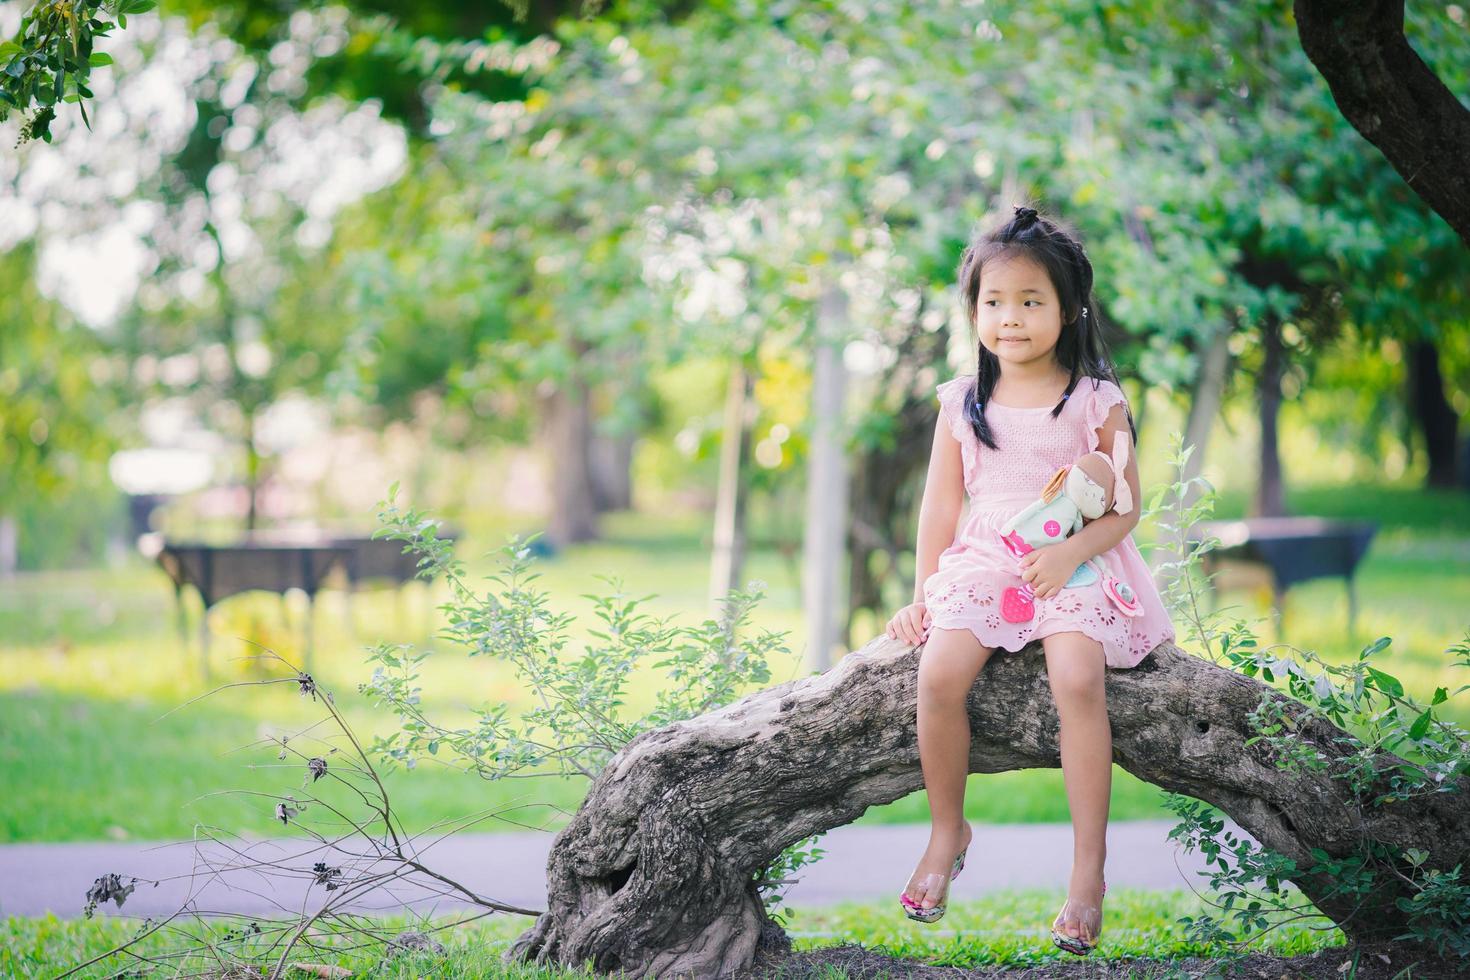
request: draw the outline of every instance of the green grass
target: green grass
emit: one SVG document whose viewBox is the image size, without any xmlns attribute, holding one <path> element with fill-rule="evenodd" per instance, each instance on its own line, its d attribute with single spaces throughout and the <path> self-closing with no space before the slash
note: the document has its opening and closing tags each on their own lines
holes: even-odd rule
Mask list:
<svg viewBox="0 0 1470 980">
<path fill-rule="evenodd" d="M 149 840 L 186 838 L 196 821 L 260 834 L 281 832 L 260 798 L 209 794 L 228 789 L 289 792 L 302 784 L 297 770 L 283 771 L 261 739 L 310 724 L 322 713 L 288 686 L 233 688 L 173 712 L 205 689 L 197 666 L 197 605 L 188 604 L 190 651 L 181 642 L 172 588 L 160 571 L 137 558 L 116 569 L 28 575 L 0 586 L 0 841 L 123 839 Z M 1437 685 L 1465 683 L 1446 668 L 1445 646 L 1462 636 L 1470 619 L 1470 502 L 1393 488 L 1307 489 L 1292 497 L 1293 508 L 1349 516 L 1376 512 L 1384 525 L 1359 570 L 1359 636 L 1346 635 L 1343 585 L 1334 580 L 1305 583 L 1289 592 L 1285 629 L 1289 641 L 1341 662 L 1379 635 L 1393 636 L 1394 645 L 1374 662 L 1400 677 L 1410 694 L 1426 699 Z M 523 706 L 528 696 L 505 665 L 467 657 L 431 637 L 444 591 L 414 584 L 399 595 L 383 591 L 358 596 L 348 618 L 345 594 L 329 589 L 319 597 L 315 616 L 316 674 L 364 738 L 391 730 L 391 720 L 356 691 L 369 676 L 364 647 L 380 640 L 417 643 L 439 651 L 423 669 L 426 706 L 448 719 L 464 718 L 475 704 L 501 700 Z M 597 575 L 621 574 L 630 595 L 655 594 L 643 611 L 693 624 L 707 615 L 708 544 L 703 516 L 619 514 L 604 519 L 606 538 L 537 563 L 538 587 L 552 593 L 556 609 L 576 615 L 573 650 L 597 624 L 582 593 L 608 591 Z M 583 782 L 552 777 L 489 782 L 438 765 L 389 776 L 396 807 L 411 827 L 491 808 L 519 824 L 555 829 L 581 798 Z M 228 599 L 212 613 L 214 683 L 253 681 L 267 676 L 244 637 L 298 659 L 305 598 L 256 595 Z M 965 814 L 976 822 L 1055 822 L 1069 819 L 1060 770 L 1033 770 L 971 777 Z M 772 549 L 756 548 L 745 575 L 767 582 L 767 597 L 756 609 L 755 626 L 786 633 L 791 652 L 805 648 L 796 571 Z M 1115 767 L 1111 819 L 1170 818 L 1161 791 Z M 460 550 L 475 582 L 496 567 L 483 557 L 513 526 L 505 520 L 476 525 Z M 919 792 L 864 814 L 859 823 L 926 821 L 927 799 Z M 1227 592 L 1221 600 L 1253 619 L 1267 642 L 1276 639 L 1262 589 Z M 630 685 L 627 712 L 635 716 L 651 705 L 660 675 L 644 671 Z M 803 669 L 794 652 L 772 662 L 774 684 L 800 675 Z M 1446 717 L 1466 723 L 1465 696 L 1444 706 Z M 881 628 L 876 622 L 856 627 L 859 645 Z M 510 824 L 492 820 L 481 829 L 505 829 Z"/>
<path fill-rule="evenodd" d="M 793 907 L 786 926 L 797 950 L 810 950 L 852 941 L 891 955 L 964 968 L 991 966 L 1029 967 L 1052 961 L 1074 962 L 1075 958 L 1053 947 L 1046 932 L 1064 896 L 1056 890 L 1007 890 L 970 901 L 956 895 L 943 921 L 929 926 L 905 919 L 891 902 L 849 902 L 818 908 Z M 498 956 L 532 921 L 524 916 L 496 916 L 435 933 L 447 948 L 446 954 L 405 954 L 382 966 L 382 946 L 354 953 L 292 955 L 292 961 L 328 963 L 353 969 L 357 977 L 513 978 L 517 980 L 568 980 L 593 976 L 588 972 L 502 966 Z M 1208 909 L 1195 895 L 1182 891 L 1109 890 L 1101 944 L 1089 961 L 1105 958 L 1175 958 L 1222 955 L 1223 950 L 1190 943 L 1177 919 Z M 136 919 L 63 920 L 44 918 L 0 921 L 0 975 L 26 978 L 47 976 L 97 955 L 129 937 L 137 927 Z M 1283 957 L 1344 944 L 1346 938 L 1326 918 L 1314 917 L 1279 926 L 1252 949 Z M 179 947 L 180 937 L 146 939 L 139 952 L 156 953 Z M 388 933 L 421 926 L 399 916 L 377 923 Z M 83 976 L 109 976 L 102 963 Z"/>
</svg>

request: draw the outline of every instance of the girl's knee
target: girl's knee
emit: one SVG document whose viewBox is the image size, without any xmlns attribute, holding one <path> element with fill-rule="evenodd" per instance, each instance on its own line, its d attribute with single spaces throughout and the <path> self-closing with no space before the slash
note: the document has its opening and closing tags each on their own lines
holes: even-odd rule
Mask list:
<svg viewBox="0 0 1470 980">
<path fill-rule="evenodd" d="M 982 646 L 969 630 L 948 630 L 934 627 L 921 652 L 918 673 L 919 691 L 927 699 L 939 699 L 964 700 L 980 670 L 993 652 L 992 648 Z"/>
<path fill-rule="evenodd" d="M 1055 700 L 1103 699 L 1105 686 L 1105 659 L 1101 643 L 1081 633 L 1057 634 L 1043 639 L 1048 679 Z"/>
<path fill-rule="evenodd" d="M 1048 678 L 1054 701 L 1072 703 L 1101 703 L 1105 701 L 1105 686 L 1101 672 L 1067 666 L 1059 669 L 1048 666 Z"/>
</svg>

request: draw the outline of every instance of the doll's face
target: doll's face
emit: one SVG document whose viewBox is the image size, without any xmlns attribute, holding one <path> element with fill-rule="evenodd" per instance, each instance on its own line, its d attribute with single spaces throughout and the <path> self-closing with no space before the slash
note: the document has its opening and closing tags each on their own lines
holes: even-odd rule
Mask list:
<svg viewBox="0 0 1470 980">
<path fill-rule="evenodd" d="M 1099 455 L 1089 453 L 1076 462 L 1068 472 L 1065 488 L 1067 494 L 1077 505 L 1083 516 L 1090 520 L 1099 518 L 1109 510 L 1113 503 L 1112 497 L 1113 475 L 1111 465 Z"/>
</svg>

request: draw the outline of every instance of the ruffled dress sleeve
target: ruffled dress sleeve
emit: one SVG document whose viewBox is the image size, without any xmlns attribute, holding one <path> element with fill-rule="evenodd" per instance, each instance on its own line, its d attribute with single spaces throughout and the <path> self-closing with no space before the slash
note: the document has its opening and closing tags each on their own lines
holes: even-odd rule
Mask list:
<svg viewBox="0 0 1470 980">
<path fill-rule="evenodd" d="M 940 414 L 962 449 L 963 477 L 967 492 L 973 494 L 978 474 L 978 441 L 971 424 L 964 416 L 965 399 L 972 382 L 971 377 L 961 376 L 939 384 L 936 388 L 940 406 Z"/>
<path fill-rule="evenodd" d="M 1127 407 L 1127 400 L 1125 395 L 1117 385 L 1107 380 L 1099 380 L 1094 391 L 1091 381 L 1084 380 L 1079 383 L 1079 388 L 1084 389 L 1088 399 L 1086 407 L 1086 436 L 1088 453 L 1097 450 L 1100 443 L 1100 428 L 1104 425 L 1113 406 L 1121 404 Z"/>
<path fill-rule="evenodd" d="M 939 401 L 941 414 L 957 441 L 964 441 L 960 438 L 969 428 L 969 423 L 965 421 L 963 416 L 964 402 L 970 380 L 966 377 L 961 377 L 939 384 L 936 388 Z"/>
</svg>

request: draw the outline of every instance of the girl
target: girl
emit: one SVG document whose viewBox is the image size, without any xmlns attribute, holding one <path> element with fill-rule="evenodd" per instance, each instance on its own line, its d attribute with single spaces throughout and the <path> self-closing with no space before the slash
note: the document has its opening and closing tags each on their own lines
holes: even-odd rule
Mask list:
<svg viewBox="0 0 1470 980">
<path fill-rule="evenodd" d="M 1061 761 L 1074 831 L 1073 867 L 1066 900 L 1050 931 L 1056 945 L 1075 954 L 1089 953 L 1100 934 L 1112 752 L 1104 689 L 1104 667 L 1132 667 L 1174 632 L 1151 575 L 1130 535 L 1140 511 L 1104 514 L 1064 540 L 1016 557 L 1004 545 L 1000 526 L 1036 498 L 1059 468 L 1096 449 L 1112 458 L 1114 439 L 1137 441 L 1132 418 L 1104 344 L 1092 297 L 1093 269 L 1079 241 L 1031 207 L 1017 206 L 1013 218 L 966 248 L 957 273 L 966 316 L 978 333 L 978 373 L 939 384 L 940 411 L 919 518 L 915 602 L 899 610 L 887 624 L 888 636 L 922 646 L 918 682 L 918 741 L 933 824 L 929 843 L 900 899 L 909 917 L 932 923 L 944 913 L 949 881 L 960 869 L 973 832 L 961 814 L 971 739 L 965 702 L 977 674 L 997 648 L 1014 651 L 1041 639 L 1060 724 Z M 1127 616 L 1105 595 L 1101 581 L 1064 588 L 1081 562 L 1101 555 L 1132 586 L 1142 613 Z M 1034 615 L 1020 623 L 1002 616 L 1002 594 L 1025 584 L 1034 592 Z M 1133 502 L 1141 500 L 1135 459 L 1129 453 L 1124 471 Z M 972 503 L 965 524 L 954 535 L 965 493 Z"/>
</svg>

